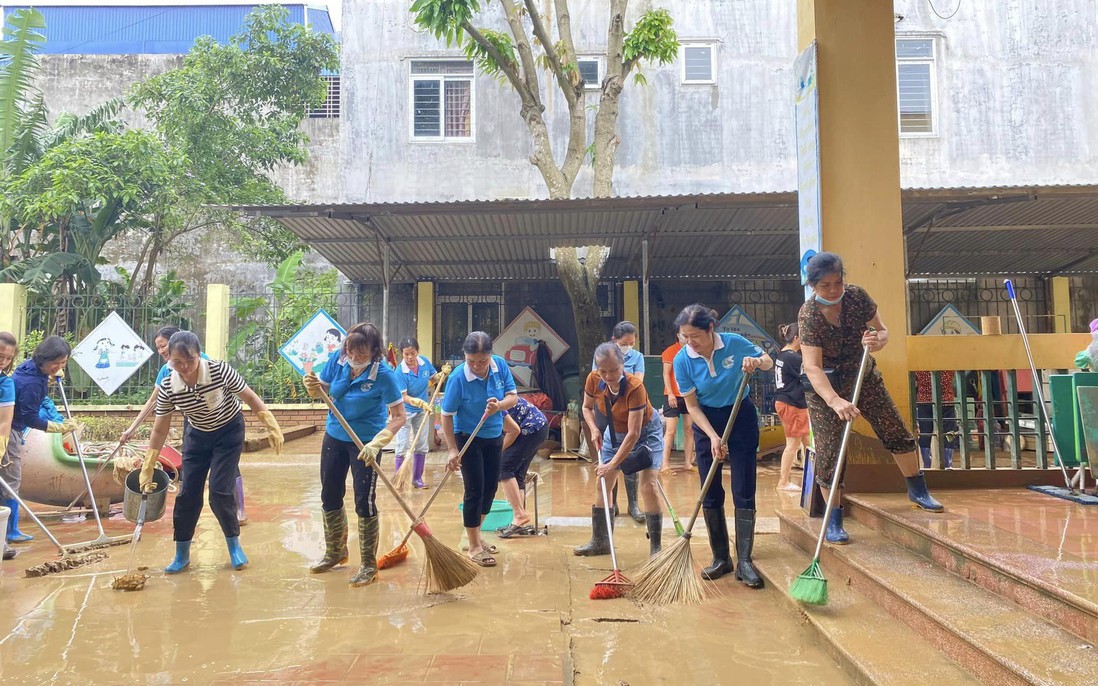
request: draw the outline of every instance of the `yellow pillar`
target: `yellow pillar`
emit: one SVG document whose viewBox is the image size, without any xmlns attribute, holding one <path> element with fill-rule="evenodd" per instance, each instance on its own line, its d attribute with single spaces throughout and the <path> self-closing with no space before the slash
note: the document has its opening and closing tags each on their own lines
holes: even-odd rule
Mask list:
<svg viewBox="0 0 1098 686">
<path fill-rule="evenodd" d="M 1071 333 L 1072 321 L 1072 312 L 1070 290 L 1070 279 L 1066 277 L 1052 277 L 1052 301 L 1054 318 L 1053 333 Z"/>
<path fill-rule="evenodd" d="M 898 140 L 898 117 L 893 3 L 879 0 L 798 0 L 798 40 L 801 51 L 816 40 L 818 57 L 820 187 L 822 250 L 838 253 L 844 260 L 849 282 L 864 286 L 879 306 L 879 314 L 890 332 L 890 345 L 875 355 L 889 391 L 904 417 L 910 417 L 907 347 L 908 322 Z"/>
<path fill-rule="evenodd" d="M 6 331 L 13 334 L 17 341 L 22 341 L 25 336 L 27 309 L 27 293 L 25 287 L 19 284 L 5 283 L 0 285 L 0 331 Z"/>
<path fill-rule="evenodd" d="M 230 290 L 228 285 L 220 284 L 208 284 L 207 289 L 206 318 L 206 335 L 204 347 L 204 351 L 212 360 L 224 360 L 227 353 L 227 346 L 229 322 Z"/>
<path fill-rule="evenodd" d="M 635 346 L 638 350 L 642 350 L 643 346 L 641 333 L 643 323 L 641 319 L 639 282 L 635 280 L 628 280 L 623 282 L 623 319 L 631 322 L 638 326 L 638 330 L 637 341 Z"/>
<path fill-rule="evenodd" d="M 416 325 L 417 339 L 420 343 L 421 351 L 430 356 L 433 361 L 438 353 L 435 349 L 434 318 L 435 300 L 434 296 L 435 283 L 427 281 L 416 282 Z"/>
</svg>

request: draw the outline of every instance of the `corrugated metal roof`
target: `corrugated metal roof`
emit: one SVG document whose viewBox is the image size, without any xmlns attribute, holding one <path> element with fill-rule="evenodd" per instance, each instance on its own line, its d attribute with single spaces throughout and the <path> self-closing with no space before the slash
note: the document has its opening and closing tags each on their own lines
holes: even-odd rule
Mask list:
<svg viewBox="0 0 1098 686">
<path fill-rule="evenodd" d="M 796 193 L 779 193 L 597 198 L 562 200 L 502 200 L 326 205 L 252 206 L 233 209 L 276 218 L 316 249 L 353 281 L 378 281 L 382 278 L 380 241 L 389 241 L 394 280 L 536 280 L 557 278 L 548 248 L 569 245 L 607 244 L 612 251 L 603 272 L 606 279 L 640 278 L 643 240 L 648 239 L 650 278 L 794 277 L 798 269 L 798 249 Z M 910 276 L 1098 273 L 1098 228 L 1098 186 L 914 189 L 903 191 L 903 210 Z"/>
</svg>

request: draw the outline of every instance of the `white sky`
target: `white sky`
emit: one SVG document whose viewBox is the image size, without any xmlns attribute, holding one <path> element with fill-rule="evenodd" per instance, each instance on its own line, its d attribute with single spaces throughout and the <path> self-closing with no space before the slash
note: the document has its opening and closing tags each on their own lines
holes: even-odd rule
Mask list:
<svg viewBox="0 0 1098 686">
<path fill-rule="evenodd" d="M 126 6 L 177 5 L 191 4 L 186 0 L 26 0 L 22 2 L 14 2 L 0 3 L 0 5 L 66 6 Z M 327 6 L 334 25 L 337 31 L 341 30 L 342 0 L 296 0 L 314 6 Z M 278 2 L 278 0 L 201 0 L 201 4 L 263 4 L 269 2 Z M 285 0 L 286 3 L 294 0 Z"/>
</svg>

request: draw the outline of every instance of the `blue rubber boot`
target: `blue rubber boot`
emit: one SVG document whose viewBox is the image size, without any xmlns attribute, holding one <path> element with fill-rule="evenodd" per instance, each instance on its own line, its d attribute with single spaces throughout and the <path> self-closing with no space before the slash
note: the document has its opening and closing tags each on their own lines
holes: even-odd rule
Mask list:
<svg viewBox="0 0 1098 686">
<path fill-rule="evenodd" d="M 4 506 L 8 507 L 11 511 L 9 516 L 6 534 L 6 541 L 9 543 L 21 543 L 33 540 L 33 536 L 23 533 L 18 529 L 19 509 L 18 501 L 13 498 L 9 498 L 4 501 Z"/>
<path fill-rule="evenodd" d="M 230 557 L 231 563 L 234 569 L 239 570 L 247 566 L 248 560 L 241 547 L 238 536 L 236 537 L 227 537 L 226 541 Z"/>
<path fill-rule="evenodd" d="M 954 449 L 950 448 L 945 448 L 943 451 L 943 469 L 952 469 Z"/>
<path fill-rule="evenodd" d="M 849 541 L 849 536 L 843 527 L 843 507 L 839 506 L 832 509 L 826 529 L 825 536 L 825 540 L 829 543 L 840 545 L 846 545 Z"/>
<path fill-rule="evenodd" d="M 940 512 L 944 511 L 944 506 L 936 500 L 929 494 L 924 475 L 921 471 L 917 476 L 907 477 L 906 480 L 909 499 L 918 507 L 931 512 Z"/>
<path fill-rule="evenodd" d="M 924 448 L 920 448 L 923 466 L 924 469 L 929 469 L 932 465 L 932 459 L 931 450 L 928 446 Z"/>
<path fill-rule="evenodd" d="M 191 541 L 176 541 L 176 552 L 175 557 L 171 563 L 164 568 L 165 573 L 170 574 L 178 574 L 187 568 L 190 563 L 190 555 Z"/>
</svg>

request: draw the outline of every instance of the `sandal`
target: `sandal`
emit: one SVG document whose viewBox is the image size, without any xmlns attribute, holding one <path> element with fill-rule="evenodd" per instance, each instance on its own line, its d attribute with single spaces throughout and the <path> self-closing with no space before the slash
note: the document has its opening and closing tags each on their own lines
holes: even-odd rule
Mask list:
<svg viewBox="0 0 1098 686">
<path fill-rule="evenodd" d="M 486 543 L 482 543 L 482 548 L 489 553 L 494 554 L 498 552 L 498 548 L 492 544 Z M 468 552 L 469 546 L 467 543 L 462 545 L 462 552 Z"/>
<path fill-rule="evenodd" d="M 485 549 L 470 557 L 473 562 L 482 567 L 494 567 L 497 563 L 494 557 Z"/>
<path fill-rule="evenodd" d="M 498 530 L 499 537 L 505 539 L 520 536 L 532 536 L 536 533 L 533 527 L 528 524 L 522 525 L 510 524 Z"/>
</svg>

